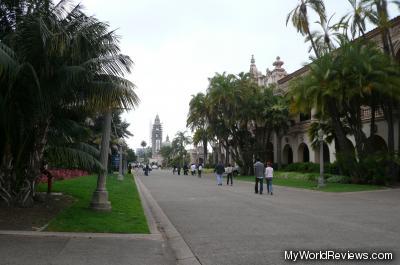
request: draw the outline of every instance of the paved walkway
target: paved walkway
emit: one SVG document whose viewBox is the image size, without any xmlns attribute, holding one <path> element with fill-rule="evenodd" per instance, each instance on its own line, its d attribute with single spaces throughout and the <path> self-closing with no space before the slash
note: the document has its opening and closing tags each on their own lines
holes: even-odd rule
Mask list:
<svg viewBox="0 0 400 265">
<path fill-rule="evenodd" d="M 390 190 L 339 194 L 309 191 L 275 186 L 274 196 L 254 194 L 253 184 L 238 181 L 232 186 L 216 187 L 216 181 L 212 177 L 198 178 L 193 176 L 173 175 L 168 171 L 153 170 L 149 176 L 139 176 L 141 180 L 181 235 L 201 264 L 284 264 L 284 250 L 304 249 L 313 250 L 352 250 L 375 251 L 379 250 L 394 251 L 398 258 L 400 253 L 400 190 Z M 397 257 L 391 264 L 400 264 Z M 347 264 L 342 261 L 335 264 Z M 367 261 L 359 264 L 369 264 Z"/>
<path fill-rule="evenodd" d="M 155 240 L 149 239 L 138 239 L 115 236 L 103 237 L 79 237 L 64 236 L 10 235 L 0 234 L 0 265 L 90 265 L 150 265 L 157 264 L 161 265 L 170 264 L 175 264 L 175 259 L 168 253 L 166 248 L 162 239 Z"/>
<path fill-rule="evenodd" d="M 177 264 L 176 259 L 176 255 L 173 251 L 163 235 L 157 228 L 157 224 L 153 217 L 153 212 L 150 211 L 150 206 L 157 207 L 147 200 L 141 194 L 145 213 L 149 223 L 151 234 L 121 234 L 99 233 L 73 233 L 41 232 L 19 231 L 0 231 L 0 265 L 154 265 L 152 264 L 161 265 Z M 161 226 L 166 226 L 163 222 Z"/>
</svg>

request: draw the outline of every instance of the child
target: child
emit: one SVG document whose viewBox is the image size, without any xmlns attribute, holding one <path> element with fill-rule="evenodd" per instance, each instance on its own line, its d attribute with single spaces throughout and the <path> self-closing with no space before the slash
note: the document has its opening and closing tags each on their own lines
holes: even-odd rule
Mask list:
<svg viewBox="0 0 400 265">
<path fill-rule="evenodd" d="M 265 170 L 265 176 L 267 184 L 267 188 L 268 194 L 273 195 L 272 181 L 273 177 L 273 169 L 271 165 L 271 162 L 267 162 L 267 166 Z"/>
</svg>

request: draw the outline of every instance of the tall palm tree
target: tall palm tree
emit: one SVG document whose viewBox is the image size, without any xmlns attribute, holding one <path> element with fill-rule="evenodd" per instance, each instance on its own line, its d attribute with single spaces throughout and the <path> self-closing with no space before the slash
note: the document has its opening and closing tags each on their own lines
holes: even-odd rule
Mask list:
<svg viewBox="0 0 400 265">
<path fill-rule="evenodd" d="M 373 24 L 377 26 L 380 31 L 383 48 L 384 52 L 395 60 L 396 56 L 394 48 L 394 44 L 392 38 L 390 29 L 391 25 L 388 9 L 389 4 L 400 6 L 400 1 L 396 0 L 389 1 L 385 0 L 362 0 L 367 17 Z M 387 122 L 388 128 L 388 151 L 393 158 L 395 152 L 394 129 L 394 109 L 399 105 L 399 101 L 395 101 L 393 97 L 395 95 L 395 91 L 392 91 L 391 95 L 385 98 L 384 103 L 382 106 L 385 118 Z M 394 161 L 390 161 L 390 174 L 392 178 L 392 181 L 396 181 L 397 176 L 398 174 L 399 168 Z M 399 128 L 400 130 L 400 123 Z M 400 147 L 400 141 L 399 144 Z"/>
<path fill-rule="evenodd" d="M 236 125 L 237 116 L 240 111 L 239 104 L 242 95 L 240 89 L 237 89 L 237 79 L 236 75 L 223 73 L 223 74 L 216 73 L 216 75 L 209 79 L 209 86 L 207 92 L 207 97 L 209 109 L 209 122 L 213 133 L 225 148 L 225 163 L 228 163 L 230 151 L 229 138 L 233 136 Z"/>
<path fill-rule="evenodd" d="M 366 31 L 366 23 L 367 13 L 369 12 L 364 6 L 363 0 L 348 0 L 351 6 L 351 10 L 347 15 L 343 17 L 343 21 L 350 26 L 347 28 L 350 29 L 350 33 L 353 40 L 357 37 L 364 36 Z"/>
<path fill-rule="evenodd" d="M 300 0 L 299 4 L 287 15 L 286 22 L 286 26 L 291 19 L 293 25 L 301 35 L 306 36 L 311 43 L 311 45 L 316 57 L 321 57 L 319 52 L 316 44 L 313 37 L 310 27 L 309 18 L 308 14 L 310 9 L 316 12 L 319 17 L 321 22 L 326 20 L 325 10 L 325 6 L 323 0 Z"/>
<path fill-rule="evenodd" d="M 196 138 L 202 141 L 204 157 L 204 162 L 208 161 L 207 160 L 208 148 L 208 141 L 210 138 L 210 131 L 208 128 L 208 119 L 207 121 L 208 113 L 207 114 L 208 108 L 207 104 L 206 97 L 203 93 L 199 93 L 194 95 L 189 103 L 189 111 L 187 119 L 187 125 L 192 131 L 195 131 Z M 196 144 L 200 142 L 198 140 Z"/>
<path fill-rule="evenodd" d="M 69 1 L 61 1 L 57 6 L 48 1 L 43 1 L 46 5 L 30 5 L 28 9 L 24 8 L 15 16 L 11 14 L 3 24 L 8 31 L 3 30 L 0 45 L 0 105 L 2 113 L 11 113 L 2 117 L 2 142 L 0 146 L 2 150 L 2 178 L 1 184 L 3 197 L 15 193 L 7 201 L 17 201 L 23 204 L 31 202 L 34 181 L 40 174 L 40 166 L 48 141 L 48 134 L 57 120 L 62 120 L 69 111 L 77 109 L 107 112 L 110 108 L 133 108 L 139 101 L 133 90 L 134 84 L 121 77 L 130 71 L 132 62 L 130 58 L 119 53 L 118 38 L 113 31 L 108 31 L 108 25 L 84 14 L 79 5 L 69 9 Z M 101 152 L 109 152 L 105 147 Z M 18 125 L 13 121 L 19 120 Z M 9 12 L 4 8 L 4 13 Z"/>
</svg>

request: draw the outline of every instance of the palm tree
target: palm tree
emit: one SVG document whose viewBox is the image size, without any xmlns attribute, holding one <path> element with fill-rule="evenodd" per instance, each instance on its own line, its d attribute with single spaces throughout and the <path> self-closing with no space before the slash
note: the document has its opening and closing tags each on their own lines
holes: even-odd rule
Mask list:
<svg viewBox="0 0 400 265">
<path fill-rule="evenodd" d="M 225 163 L 229 163 L 229 157 L 230 151 L 229 138 L 233 137 L 234 132 L 236 125 L 236 118 L 240 110 L 240 100 L 242 96 L 240 89 L 237 89 L 237 79 L 236 75 L 223 73 L 223 74 L 216 73 L 215 76 L 209 79 L 209 85 L 206 99 L 209 107 L 208 111 L 209 115 L 208 119 L 212 133 L 216 136 L 219 141 L 225 148 Z"/>
<path fill-rule="evenodd" d="M 363 0 L 357 1 L 359 0 L 348 0 L 351 6 L 352 10 L 347 15 L 342 18 L 343 22 L 351 26 L 346 29 L 350 29 L 350 33 L 353 40 L 357 37 L 363 36 L 365 35 L 366 27 L 366 17 L 368 12 L 369 11 L 365 9 L 364 5 Z"/>
<path fill-rule="evenodd" d="M 187 155 L 186 146 L 192 143 L 192 139 L 191 137 L 186 135 L 188 133 L 185 131 L 178 131 L 175 136 L 175 137 L 172 142 L 172 152 L 174 156 L 179 158 L 180 163 L 184 164 L 186 155 Z"/>
<path fill-rule="evenodd" d="M 208 114 L 207 112 L 209 108 L 207 105 L 206 97 L 203 93 L 199 93 L 193 96 L 189 104 L 189 111 L 187 119 L 187 125 L 191 130 L 192 132 L 195 131 L 195 138 L 199 140 L 194 143 L 197 144 L 201 141 L 203 146 L 204 162 L 208 161 L 207 160 L 208 148 L 208 141 L 210 138 L 210 131 L 208 128 Z"/>
<path fill-rule="evenodd" d="M 400 80 L 396 72 L 398 71 L 389 58 L 382 53 L 377 47 L 372 44 L 357 42 L 343 44 L 339 50 L 334 54 L 327 54 L 313 62 L 310 66 L 310 70 L 308 75 L 291 84 L 291 90 L 289 94 L 292 98 L 295 107 L 299 109 L 309 108 L 313 108 L 323 117 L 329 116 L 331 125 L 337 142 L 338 153 L 352 153 L 347 149 L 346 140 L 346 135 L 348 132 L 355 137 L 357 155 L 357 159 L 361 160 L 366 156 L 364 147 L 366 140 L 366 136 L 362 129 L 361 110 L 361 106 L 367 105 L 371 102 L 370 98 L 379 95 L 392 95 L 390 91 L 396 89 L 396 96 L 400 92 L 398 88 Z M 357 174 L 361 172 L 353 172 Z"/>
<path fill-rule="evenodd" d="M 2 155 L 2 174 L 0 183 L 3 197 L 8 201 L 17 201 L 23 204 L 31 202 L 34 181 L 40 174 L 40 165 L 48 142 L 49 131 L 53 130 L 56 121 L 64 120 L 67 114 L 74 110 L 88 110 L 107 113 L 111 108 L 133 108 L 139 101 L 133 90 L 134 84 L 122 78 L 123 74 L 129 72 L 132 62 L 129 57 L 119 54 L 118 39 L 114 32 L 108 30 L 108 25 L 84 14 L 79 5 L 68 9 L 69 1 L 62 1 L 55 6 L 49 1 L 43 1 L 44 5 L 29 5 L 30 1 L 17 2 L 16 10 L 22 9 L 14 14 L 6 7 L 0 6 L 2 12 L 11 14 L 3 23 L 8 30 L 2 32 L 2 38 L 0 44 L 0 105 L 2 113 L 11 113 L 2 117 L 1 143 Z M 108 148 L 103 148 L 102 152 L 108 152 Z M 64 149 L 64 153 L 70 149 Z"/>
<path fill-rule="evenodd" d="M 391 25 L 389 18 L 388 5 L 393 4 L 400 6 L 400 1 L 396 0 L 391 1 L 383 0 L 363 0 L 362 2 L 364 6 L 365 13 L 367 17 L 373 24 L 377 26 L 380 31 L 383 48 L 384 52 L 395 60 L 396 56 L 394 48 L 394 44 L 392 38 L 390 29 Z M 394 114 L 393 114 L 395 107 L 399 105 L 399 102 L 394 100 L 393 96 L 396 96 L 395 91 L 392 91 L 389 96 L 385 98 L 384 103 L 382 106 L 385 118 L 387 122 L 388 128 L 388 149 L 389 153 L 394 161 L 395 146 L 394 145 Z M 392 160 L 390 163 L 390 173 L 393 183 L 396 179 L 398 174 L 399 167 Z M 400 124 L 399 127 L 400 130 Z M 400 147 L 400 141 L 399 144 Z"/>
<path fill-rule="evenodd" d="M 147 145 L 146 141 L 143 140 L 141 143 L 141 145 L 143 149 L 143 159 L 145 160 L 146 159 L 145 148 Z"/>
<path fill-rule="evenodd" d="M 326 20 L 325 10 L 325 6 L 323 0 L 301 0 L 297 6 L 287 15 L 286 22 L 286 26 L 291 19 L 293 25 L 301 35 L 306 36 L 311 43 L 312 48 L 316 56 L 317 57 L 321 57 L 311 32 L 308 14 L 308 10 L 311 9 L 316 12 L 319 17 L 321 22 Z"/>
</svg>

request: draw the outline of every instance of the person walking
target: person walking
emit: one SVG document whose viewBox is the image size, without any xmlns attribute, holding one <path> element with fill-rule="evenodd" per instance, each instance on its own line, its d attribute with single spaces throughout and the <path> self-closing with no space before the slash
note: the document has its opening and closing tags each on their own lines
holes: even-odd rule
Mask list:
<svg viewBox="0 0 400 265">
<path fill-rule="evenodd" d="M 255 181 L 255 191 L 256 195 L 258 193 L 261 195 L 263 192 L 263 187 L 264 171 L 265 171 L 263 162 L 261 164 L 259 157 L 258 159 L 257 157 L 256 162 L 254 165 Z"/>
<path fill-rule="evenodd" d="M 185 163 L 183 167 L 184 175 L 188 175 L 188 172 L 189 168 L 187 164 Z"/>
<path fill-rule="evenodd" d="M 181 168 L 179 164 L 177 167 L 178 176 L 179 175 L 181 174 Z"/>
<path fill-rule="evenodd" d="M 229 185 L 229 179 L 231 183 L 230 185 L 232 186 L 233 184 L 233 166 L 232 168 L 231 164 L 228 164 L 227 168 L 225 170 L 227 174 L 227 185 Z"/>
<path fill-rule="evenodd" d="M 194 176 L 196 172 L 196 166 L 197 165 L 193 164 L 191 166 L 191 175 Z"/>
<path fill-rule="evenodd" d="M 146 164 L 145 169 L 144 167 L 144 172 L 146 176 L 148 176 L 150 169 L 149 164 Z"/>
<path fill-rule="evenodd" d="M 174 165 L 173 168 L 173 174 L 174 176 L 177 169 L 176 165 Z"/>
<path fill-rule="evenodd" d="M 198 177 L 201 178 L 202 170 L 203 168 L 201 162 L 198 166 Z"/>
<path fill-rule="evenodd" d="M 214 170 L 215 174 L 216 172 L 217 184 L 218 186 L 222 186 L 222 178 L 223 174 L 225 171 L 225 169 L 222 163 L 223 162 L 219 162 L 216 166 Z"/>
<path fill-rule="evenodd" d="M 267 190 L 268 194 L 273 195 L 272 181 L 273 179 L 273 169 L 272 164 L 271 162 L 267 162 L 267 166 L 265 170 L 265 175 L 267 186 Z"/>
</svg>

